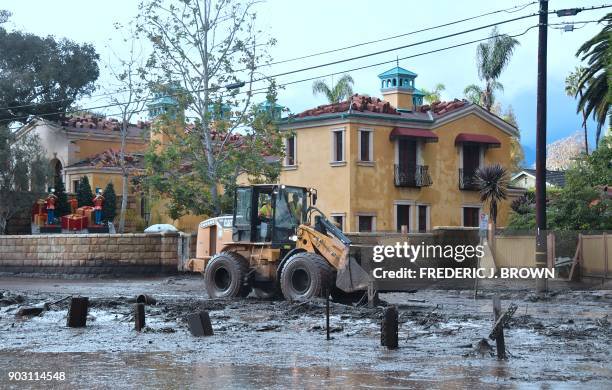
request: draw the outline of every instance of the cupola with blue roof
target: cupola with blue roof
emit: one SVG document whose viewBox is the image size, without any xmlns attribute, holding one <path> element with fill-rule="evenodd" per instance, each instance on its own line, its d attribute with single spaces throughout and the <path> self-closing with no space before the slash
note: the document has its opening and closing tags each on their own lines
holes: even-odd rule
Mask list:
<svg viewBox="0 0 612 390">
<path fill-rule="evenodd" d="M 381 83 L 381 91 L 385 100 L 395 107 L 400 111 L 413 111 L 418 106 L 423 104 L 423 99 L 424 93 L 415 87 L 415 81 L 417 74 L 398 66 L 395 67 L 378 75 Z"/>
<path fill-rule="evenodd" d="M 175 119 L 179 113 L 180 105 L 178 100 L 178 96 L 181 92 L 181 88 L 178 84 L 172 83 L 171 84 L 163 85 L 154 89 L 153 94 L 153 99 L 151 103 L 147 105 L 149 112 L 149 118 L 154 119 L 162 115 L 167 115 L 170 119 Z"/>
<path fill-rule="evenodd" d="M 261 112 L 266 112 L 270 115 L 273 120 L 280 120 L 282 115 L 282 111 L 286 108 L 285 107 L 274 102 L 271 102 L 267 100 L 257 105 L 257 110 Z"/>
</svg>

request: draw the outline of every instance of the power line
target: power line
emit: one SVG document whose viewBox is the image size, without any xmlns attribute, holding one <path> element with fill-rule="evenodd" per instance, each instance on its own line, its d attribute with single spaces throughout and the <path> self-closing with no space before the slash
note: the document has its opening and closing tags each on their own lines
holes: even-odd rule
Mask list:
<svg viewBox="0 0 612 390">
<path fill-rule="evenodd" d="M 520 20 L 539 15 L 538 13 L 533 13 L 495 23 L 466 30 L 398 47 L 327 63 L 295 70 L 285 72 L 253 80 L 249 83 L 254 83 L 292 74 L 329 66 L 390 52 L 450 38 L 483 29 Z M 37 116 L 46 116 L 57 115 L 65 113 L 73 113 L 81 111 L 95 110 L 123 105 L 127 103 L 115 103 L 105 105 L 87 108 L 82 108 L 73 110 L 41 114 Z M 505 34 L 498 34 L 498 35 L 471 41 L 461 44 L 450 46 L 446 48 L 438 49 L 406 57 L 400 58 L 402 60 L 426 54 L 429 54 L 445 50 L 487 40 L 493 37 L 501 36 Z M 397 60 L 392 60 L 346 70 L 342 72 L 335 72 L 328 75 L 304 79 L 297 82 L 301 82 L 314 80 L 318 78 L 330 76 L 395 62 Z M 207 91 L 218 91 L 224 87 L 216 87 L 214 88 L 207 88 L 190 91 L 184 91 L 166 95 L 170 97 L 175 97 L 190 93 L 197 93 Z M 604 5 L 581 9 L 586 11 L 612 7 L 612 5 Z M 3 121 L 11 121 L 28 118 L 25 116 L 14 118 L 6 119 Z M 154 98 L 136 99 L 135 102 L 141 102 L 154 100 Z M 48 104 L 46 103 L 35 103 L 21 107 L 34 106 Z M 267 88 L 261 88 L 250 91 L 267 90 Z M 296 83 L 295 82 L 277 85 L 288 85 Z M 144 109 L 132 112 L 142 112 L 147 110 Z M 235 93 L 237 94 L 248 93 L 249 91 Z M 550 11 L 548 14 L 556 13 L 558 11 Z M 533 26 L 525 31 L 522 35 L 532 28 Z M 0 109 L 5 110 L 8 108 Z"/>
<path fill-rule="evenodd" d="M 492 38 L 503 36 L 508 34 L 498 34 L 495 35 L 445 47 L 415 54 L 397 59 L 389 60 L 372 64 L 366 65 L 324 75 L 286 82 L 277 84 L 278 87 L 282 87 L 332 76 L 344 73 L 356 71 L 383 65 L 387 64 L 394 63 L 398 60 L 404 60 L 448 50 L 488 40 Z M 67 113 L 74 113 L 84 111 L 91 111 L 103 108 L 118 106 L 122 104 L 110 104 L 108 105 L 71 110 L 37 115 L 37 117 L 56 115 Z M 268 88 L 263 86 L 262 88 L 254 89 L 250 91 L 237 92 L 235 95 L 252 93 L 252 95 L 266 92 Z M 538 26 L 535 25 L 528 28 L 520 34 L 507 35 L 514 38 L 524 35 L 529 31 Z M 148 111 L 147 109 L 137 110 L 131 112 L 133 113 L 138 113 Z M 121 115 L 123 113 L 118 113 L 116 114 L 108 114 L 109 117 Z M 25 119 L 29 118 L 25 116 L 20 118 L 13 118 L 10 120 L 21 119 Z"/>
<path fill-rule="evenodd" d="M 461 35 L 496 26 L 536 16 L 539 14 L 533 13 L 514 18 L 469 29 L 413 43 L 361 55 L 303 68 L 284 72 L 269 76 L 263 77 L 250 81 L 250 83 L 254 83 L 267 80 L 274 78 L 334 65 L 387 53 L 403 49 L 454 37 Z M 208 91 L 217 91 L 224 87 L 217 87 L 213 88 L 207 88 L 190 91 L 184 91 L 166 95 L 168 96 L 179 96 L 188 93 L 198 93 Z M 21 108 L 49 104 L 48 103 L 34 103 L 26 105 L 4 108 L 0 108 L 0 110 L 9 110 L 15 108 Z M 119 103 L 95 107 L 98 109 L 121 105 Z M 155 98 L 147 98 L 145 99 L 138 99 L 134 102 L 151 101 Z"/>
<path fill-rule="evenodd" d="M 511 13 L 521 11 L 529 6 L 537 3 L 537 1 L 531 2 L 504 9 L 496 10 L 466 18 L 453 21 L 434 26 L 428 27 L 397 35 L 381 38 L 376 40 L 359 43 L 339 48 L 297 57 L 259 65 L 257 68 L 267 67 L 284 63 L 293 62 L 299 60 L 354 48 L 412 35 L 419 33 L 441 28 L 492 15 L 504 12 Z M 59 99 L 48 101 L 44 103 L 35 103 L 13 106 L 6 108 L 1 108 L 0 110 L 5 110 L 28 107 L 40 104 L 47 104 L 68 101 L 73 99 L 65 98 L 67 99 Z M 115 95 L 119 92 L 126 92 L 128 89 L 87 96 L 91 98 L 103 97 Z M 246 71 L 250 69 L 245 68 L 235 71 L 237 72 Z"/>
<path fill-rule="evenodd" d="M 504 9 L 489 12 L 458 20 L 453 21 L 430 27 L 420 29 L 397 35 L 381 38 L 374 40 L 355 44 L 343 47 L 337 48 L 292 58 L 277 61 L 262 65 L 259 67 L 266 67 L 295 61 L 346 50 L 354 48 L 382 42 L 412 35 L 465 22 L 468 21 L 504 12 L 509 13 L 517 12 L 522 10 L 533 4 L 537 4 L 537 0 L 532 2 Z M 241 69 L 245 71 L 249 69 Z"/>
</svg>

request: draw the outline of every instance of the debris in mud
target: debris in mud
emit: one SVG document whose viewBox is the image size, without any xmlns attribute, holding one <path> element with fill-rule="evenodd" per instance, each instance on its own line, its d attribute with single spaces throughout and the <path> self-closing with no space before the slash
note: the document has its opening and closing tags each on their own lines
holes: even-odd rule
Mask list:
<svg viewBox="0 0 612 390">
<path fill-rule="evenodd" d="M 279 328 L 281 326 L 277 324 L 267 324 L 265 325 L 264 325 L 255 329 L 256 332 L 262 332 L 271 331 Z"/>
<path fill-rule="evenodd" d="M 609 322 L 608 317 L 607 313 L 604 317 L 595 321 L 596 325 L 603 328 L 608 328 L 610 325 L 610 320 Z"/>
<path fill-rule="evenodd" d="M 495 356 L 494 355 L 493 348 L 485 338 L 482 338 L 475 346 L 473 351 L 470 353 L 464 355 L 464 357 L 471 356 L 469 355 L 474 355 L 482 357 L 488 355 L 491 357 Z"/>
<path fill-rule="evenodd" d="M 52 302 L 47 302 L 46 304 L 45 302 L 43 306 L 45 310 L 50 310 L 52 306 L 55 306 L 65 301 L 70 298 L 71 298 L 71 296 L 67 296 L 59 300 Z"/>
<path fill-rule="evenodd" d="M 149 295 L 145 294 L 139 294 L 136 299 L 136 303 L 142 303 L 148 305 L 155 305 L 157 302 L 157 300 L 153 297 Z"/>
<path fill-rule="evenodd" d="M 207 336 L 211 336 L 214 334 L 209 314 L 205 311 L 201 311 L 203 312 L 189 314 L 186 318 L 187 325 L 192 335 L 196 337 Z"/>
<path fill-rule="evenodd" d="M 0 307 L 9 306 L 23 303 L 25 300 L 23 296 L 21 295 L 12 295 L 9 293 L 7 293 L 6 297 L 3 293 L 2 298 L 1 300 L 0 298 Z"/>
<path fill-rule="evenodd" d="M 437 324 L 442 321 L 443 321 L 443 316 L 437 312 L 439 305 L 436 305 L 436 307 L 422 319 L 418 322 L 420 326 L 424 326 L 424 329 L 427 329 L 435 324 Z"/>
<path fill-rule="evenodd" d="M 30 317 L 39 316 L 44 310 L 44 308 L 40 307 L 29 307 L 25 306 L 27 307 L 22 307 L 16 312 L 15 317 L 18 318 Z"/>
</svg>

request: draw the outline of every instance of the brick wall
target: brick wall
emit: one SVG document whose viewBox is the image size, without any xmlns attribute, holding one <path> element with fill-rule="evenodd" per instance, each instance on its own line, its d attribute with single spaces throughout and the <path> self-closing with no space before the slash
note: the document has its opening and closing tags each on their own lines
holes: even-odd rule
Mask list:
<svg viewBox="0 0 612 390">
<path fill-rule="evenodd" d="M 70 275 L 111 275 L 115 276 L 134 275 L 148 275 L 176 273 L 177 267 L 180 235 L 177 233 L 140 234 L 121 234 L 25 235 L 0 236 L 0 273 L 5 274 Z"/>
</svg>

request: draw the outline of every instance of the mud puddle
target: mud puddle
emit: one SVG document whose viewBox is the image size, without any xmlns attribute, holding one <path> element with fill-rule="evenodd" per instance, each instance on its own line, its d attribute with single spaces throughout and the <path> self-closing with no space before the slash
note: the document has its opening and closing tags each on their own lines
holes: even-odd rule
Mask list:
<svg viewBox="0 0 612 390">
<path fill-rule="evenodd" d="M 114 387 L 118 377 L 126 387 L 231 387 L 306 388 L 313 387 L 344 388 L 351 386 L 381 388 L 473 388 L 534 386 L 608 388 L 612 382 L 612 328 L 608 319 L 612 317 L 612 293 L 604 291 L 565 291 L 550 295 L 545 299 L 535 299 L 526 291 L 503 292 L 503 308 L 515 302 L 519 308 L 505 330 L 509 359 L 501 362 L 495 358 L 495 343 L 489 340 L 486 347 L 479 342 L 488 336 L 493 324 L 491 298 L 495 291 L 482 292 L 476 300 L 470 291 L 423 290 L 413 294 L 382 294 L 381 299 L 397 306 L 400 313 L 400 349 L 390 351 L 380 347 L 380 318 L 383 308 L 354 307 L 331 303 L 331 340 L 325 340 L 325 302 L 293 303 L 282 301 L 263 301 L 250 297 L 244 300 L 216 301 L 193 293 L 199 286 L 199 280 L 185 278 L 169 284 L 166 280 L 112 282 L 112 286 L 87 282 L 58 285 L 25 280 L 22 286 L 0 291 L 0 384 L 5 385 L 9 370 L 62 370 L 66 372 L 66 387 Z M 78 294 L 91 297 L 87 329 L 74 329 L 65 327 L 68 299 L 50 306 L 38 316 L 20 319 L 14 315 L 23 306 L 39 306 Z M 199 310 L 209 311 L 215 333 L 213 337 L 193 338 L 188 330 L 183 317 Z M 155 295 L 158 304 L 146 307 L 146 328 L 140 333 L 134 331 L 133 309 L 135 292 Z"/>
</svg>

